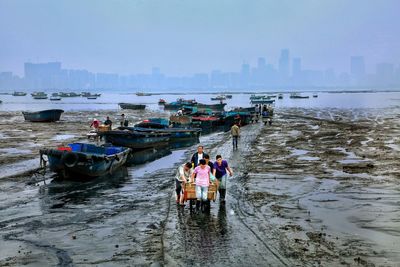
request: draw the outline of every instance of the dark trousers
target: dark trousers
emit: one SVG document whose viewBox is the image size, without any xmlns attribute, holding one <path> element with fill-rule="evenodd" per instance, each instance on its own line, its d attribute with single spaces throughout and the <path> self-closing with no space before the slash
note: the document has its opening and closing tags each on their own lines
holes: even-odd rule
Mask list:
<svg viewBox="0 0 400 267">
<path fill-rule="evenodd" d="M 238 148 L 238 136 L 232 136 L 233 148 Z"/>
</svg>

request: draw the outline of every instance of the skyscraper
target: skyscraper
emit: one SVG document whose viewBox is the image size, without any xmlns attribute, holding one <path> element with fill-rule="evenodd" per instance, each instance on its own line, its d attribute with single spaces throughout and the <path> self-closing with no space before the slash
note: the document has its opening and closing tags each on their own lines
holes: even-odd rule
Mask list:
<svg viewBox="0 0 400 267">
<path fill-rule="evenodd" d="M 365 68 L 364 57 L 360 56 L 352 56 L 350 60 L 350 72 L 352 76 L 353 77 L 357 79 L 363 78 L 365 75 Z"/>
<path fill-rule="evenodd" d="M 286 81 L 289 76 L 289 69 L 290 65 L 289 60 L 289 49 L 283 49 L 282 48 L 281 53 L 279 60 L 279 73 L 281 77 L 282 80 L 283 78 L 283 81 Z"/>
</svg>

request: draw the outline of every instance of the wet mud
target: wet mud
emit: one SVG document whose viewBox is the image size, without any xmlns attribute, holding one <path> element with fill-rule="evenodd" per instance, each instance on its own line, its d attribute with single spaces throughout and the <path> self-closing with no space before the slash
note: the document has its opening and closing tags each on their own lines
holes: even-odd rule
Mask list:
<svg viewBox="0 0 400 267">
<path fill-rule="evenodd" d="M 400 168 L 398 160 L 400 120 L 397 109 L 346 110 L 334 109 L 293 109 L 277 109 L 272 126 L 264 126 L 260 123 L 243 127 L 238 150 L 233 150 L 228 133 L 217 133 L 201 137 L 201 142 L 213 159 L 218 153 L 226 158 L 234 171 L 234 176 L 228 179 L 227 203 L 212 202 L 210 214 L 189 212 L 188 206 L 183 208 L 176 205 L 174 195 L 174 176 L 176 167 L 189 159 L 196 146 L 178 150 L 150 163 L 124 168 L 114 175 L 84 182 L 60 181 L 54 174 L 47 172 L 43 175 L 32 175 L 32 161 L 23 173 L 9 167 L 38 159 L 38 150 L 44 146 L 86 139 L 90 117 L 101 118 L 112 112 L 92 114 L 81 112 L 65 114 L 65 121 L 42 126 L 23 122 L 15 113 L 1 113 L 1 145 L 0 169 L 5 173 L 0 180 L 0 266 L 7 266 L 192 266 L 374 266 L 398 266 L 400 237 L 399 206 L 400 188 L 399 184 Z M 144 112 L 143 114 L 129 114 L 137 119 L 159 115 Z M 19 135 L 29 132 L 28 137 Z"/>
</svg>

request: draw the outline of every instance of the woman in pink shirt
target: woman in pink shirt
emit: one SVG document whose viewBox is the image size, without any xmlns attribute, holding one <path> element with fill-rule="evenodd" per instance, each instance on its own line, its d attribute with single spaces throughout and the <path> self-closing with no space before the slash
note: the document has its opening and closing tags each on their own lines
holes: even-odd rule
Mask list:
<svg viewBox="0 0 400 267">
<path fill-rule="evenodd" d="M 194 182 L 195 175 L 196 177 L 196 196 L 197 200 L 196 205 L 196 209 L 199 210 L 200 206 L 204 206 L 204 204 L 208 199 L 208 188 L 210 184 L 210 168 L 207 164 L 206 166 L 206 162 L 203 158 L 199 161 L 200 165 L 195 168 L 193 173 L 191 177 L 191 182 Z"/>
</svg>

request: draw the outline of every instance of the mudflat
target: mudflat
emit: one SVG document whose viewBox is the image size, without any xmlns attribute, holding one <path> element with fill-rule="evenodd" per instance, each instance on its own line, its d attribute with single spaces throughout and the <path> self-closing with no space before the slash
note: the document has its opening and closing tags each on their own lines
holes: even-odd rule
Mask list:
<svg viewBox="0 0 400 267">
<path fill-rule="evenodd" d="M 1 113 L 1 147 L 8 155 L 1 154 L 0 161 L 2 172 L 11 175 L 0 175 L 0 265 L 11 266 L 118 266 L 122 265 L 185 266 L 189 265 L 222 266 L 319 266 L 357 265 L 366 266 L 396 266 L 400 261 L 400 207 L 400 165 L 398 161 L 400 120 L 398 108 L 382 109 L 330 109 L 278 108 L 271 126 L 265 126 L 260 123 L 242 127 L 238 150 L 233 150 L 229 133 L 217 133 L 202 137 L 201 142 L 213 160 L 218 153 L 227 159 L 235 174 L 228 179 L 228 195 L 226 203 L 212 202 L 211 214 L 193 214 L 188 208 L 176 206 L 174 196 L 174 176 L 177 166 L 188 160 L 197 147 L 174 151 L 171 155 L 144 165 L 126 167 L 115 175 L 83 183 L 59 181 L 50 172 L 41 177 L 28 172 L 12 173 L 9 166 L 33 160 L 39 164 L 37 152 L 41 147 L 84 138 L 91 118 L 100 119 L 111 112 L 91 113 L 65 112 L 65 120 L 55 124 L 33 124 L 22 122 L 17 113 Z M 139 120 L 156 114 L 144 112 L 129 114 Z"/>
</svg>

